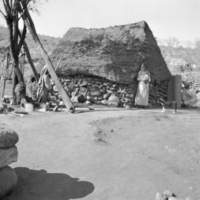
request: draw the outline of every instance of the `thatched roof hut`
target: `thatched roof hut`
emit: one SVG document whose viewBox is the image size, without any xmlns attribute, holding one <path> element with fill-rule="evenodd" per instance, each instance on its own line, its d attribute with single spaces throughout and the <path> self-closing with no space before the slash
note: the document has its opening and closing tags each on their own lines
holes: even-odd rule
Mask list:
<svg viewBox="0 0 200 200">
<path fill-rule="evenodd" d="M 131 83 L 131 75 L 136 76 L 143 62 L 147 63 L 147 69 L 151 72 L 152 79 L 161 81 L 168 79 L 171 75 L 163 58 L 160 50 L 151 30 L 146 22 L 142 21 L 142 22 L 131 24 L 111 27 L 98 29 L 70 28 L 64 36 L 51 54 L 51 59 L 55 67 L 61 57 L 62 61 L 58 70 L 57 73 L 61 75 L 81 74 L 90 75 L 96 75 L 116 82 L 127 83 Z M 40 64 L 44 66 L 44 63 Z"/>
</svg>

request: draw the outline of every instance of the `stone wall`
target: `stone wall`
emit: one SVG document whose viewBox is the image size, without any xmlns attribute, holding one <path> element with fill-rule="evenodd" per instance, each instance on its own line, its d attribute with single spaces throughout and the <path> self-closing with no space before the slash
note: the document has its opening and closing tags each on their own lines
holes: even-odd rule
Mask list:
<svg viewBox="0 0 200 200">
<path fill-rule="evenodd" d="M 120 103 L 119 105 L 122 106 L 128 105 L 133 106 L 137 87 L 137 82 L 133 81 L 132 82 L 131 84 L 127 84 L 119 83 L 103 78 L 97 76 L 77 75 L 71 75 L 69 76 L 65 76 L 59 77 L 61 83 L 64 87 L 64 88 L 70 97 L 70 99 L 73 95 L 74 91 L 78 90 L 79 91 L 77 95 L 83 94 L 82 95 L 84 96 L 85 100 L 89 105 L 89 103 L 102 104 L 106 105 L 109 103 L 104 100 L 108 100 L 111 95 L 119 97 Z M 163 99 L 167 100 L 167 99 L 168 80 L 164 81 L 158 82 L 154 81 L 150 85 L 149 106 L 157 106 L 157 100 L 162 97 Z M 56 90 L 55 86 L 54 89 Z"/>
</svg>

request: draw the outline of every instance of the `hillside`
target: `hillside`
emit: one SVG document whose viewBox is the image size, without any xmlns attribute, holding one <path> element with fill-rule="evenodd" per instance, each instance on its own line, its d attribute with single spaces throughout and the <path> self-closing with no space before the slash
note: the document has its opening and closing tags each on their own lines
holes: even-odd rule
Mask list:
<svg viewBox="0 0 200 200">
<path fill-rule="evenodd" d="M 159 46 L 161 50 L 161 52 L 165 60 L 170 71 L 175 74 L 180 73 L 180 66 L 190 65 L 192 69 L 192 71 L 200 71 L 200 49 L 190 48 L 185 48 L 181 46 L 176 48 L 174 48 L 166 46 Z"/>
<path fill-rule="evenodd" d="M 52 51 L 55 47 L 61 38 L 51 37 L 52 36 L 40 35 L 39 33 L 39 37 L 41 41 L 44 46 L 45 50 L 49 53 L 53 52 Z M 28 32 L 27 36 L 26 41 L 28 45 L 29 49 L 31 53 L 32 58 L 36 61 L 41 58 L 40 52 L 38 51 L 37 46 L 33 40 L 31 35 Z M 8 45 L 8 29 L 3 27 L 0 27 L 0 48 L 4 47 Z"/>
</svg>

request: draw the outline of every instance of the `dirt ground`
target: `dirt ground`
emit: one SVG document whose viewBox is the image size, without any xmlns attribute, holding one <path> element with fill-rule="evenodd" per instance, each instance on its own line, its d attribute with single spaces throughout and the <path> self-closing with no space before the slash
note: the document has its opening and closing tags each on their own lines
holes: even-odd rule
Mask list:
<svg viewBox="0 0 200 200">
<path fill-rule="evenodd" d="M 97 108 L 93 111 L 83 108 L 79 108 L 79 112 L 72 114 L 65 112 L 52 113 L 54 112 L 40 113 L 35 112 L 23 117 L 11 115 L 0 115 L 0 126 L 8 127 L 16 131 L 19 135 L 20 140 L 17 144 L 19 153 L 18 162 L 11 165 L 16 171 L 19 178 L 18 185 L 12 193 L 3 199 L 6 200 L 62 200 L 75 199 L 98 200 L 150 200 L 155 199 L 156 192 L 162 192 L 167 189 L 171 191 L 179 197 L 191 197 L 195 200 L 200 199 L 200 130 L 199 132 L 200 111 L 195 109 L 191 110 L 179 110 L 177 114 L 173 114 L 171 109 L 161 114 L 161 109 L 149 110 L 132 109 L 134 110 L 106 108 Z"/>
</svg>

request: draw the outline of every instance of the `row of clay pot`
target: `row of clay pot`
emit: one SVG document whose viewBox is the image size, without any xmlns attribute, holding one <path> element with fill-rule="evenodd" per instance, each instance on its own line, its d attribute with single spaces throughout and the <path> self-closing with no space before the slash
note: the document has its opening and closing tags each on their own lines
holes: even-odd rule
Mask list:
<svg viewBox="0 0 200 200">
<path fill-rule="evenodd" d="M 76 93 L 77 97 L 79 95 L 83 95 L 87 103 L 103 104 L 107 104 L 110 96 L 115 96 L 119 98 L 119 105 L 125 106 L 126 104 L 133 105 L 137 89 L 137 85 L 136 84 L 132 84 L 130 85 L 113 82 L 106 79 L 94 76 L 78 75 L 73 75 L 75 76 L 61 77 L 60 76 L 60 81 L 66 91 L 70 97 L 71 99 Z M 167 95 L 168 81 L 166 81 L 159 84 L 155 85 L 151 83 L 150 85 L 149 96 L 149 100 L 150 104 L 155 105 L 157 104 L 157 99 L 162 98 L 166 99 Z M 55 91 L 57 91 L 56 87 L 55 89 L 54 87 Z"/>
<path fill-rule="evenodd" d="M 10 165 L 12 163 L 17 161 L 18 155 L 17 147 L 15 146 L 19 139 L 17 133 L 11 130 L 3 129 L 5 128 L 0 128 L 0 199 L 11 191 L 12 191 L 15 186 L 16 186 L 18 179 L 18 178 L 15 172 L 12 168 L 7 165 Z"/>
</svg>

